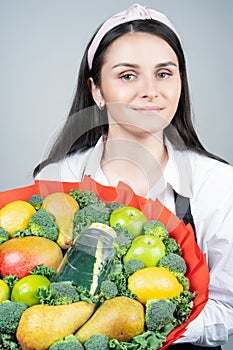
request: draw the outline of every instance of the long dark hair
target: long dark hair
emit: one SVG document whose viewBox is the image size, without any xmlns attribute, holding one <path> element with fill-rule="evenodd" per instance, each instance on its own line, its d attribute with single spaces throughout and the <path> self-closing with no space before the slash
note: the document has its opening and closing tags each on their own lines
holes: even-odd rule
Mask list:
<svg viewBox="0 0 233 350">
<path fill-rule="evenodd" d="M 92 77 L 94 84 L 101 87 L 101 69 L 105 59 L 106 50 L 113 41 L 125 34 L 132 32 L 142 32 L 152 34 L 161 37 L 169 44 L 176 54 L 178 59 L 181 79 L 181 94 L 177 110 L 172 120 L 171 124 L 181 139 L 186 148 L 215 159 L 225 162 L 225 161 L 209 152 L 202 145 L 193 126 L 189 91 L 185 59 L 181 44 L 175 33 L 168 27 L 162 23 L 155 20 L 137 20 L 121 24 L 113 28 L 105 35 L 101 41 L 93 59 L 92 69 L 89 69 L 87 61 L 87 53 L 91 42 L 95 35 L 90 41 L 83 56 L 80 66 L 76 91 L 74 99 L 67 119 L 60 133 L 50 151 L 47 158 L 36 167 L 33 174 L 35 176 L 39 173 L 41 169 L 47 165 L 58 161 L 78 151 L 83 151 L 92 147 L 96 144 L 101 135 L 107 135 L 108 131 L 108 121 L 106 109 L 102 111 L 98 110 L 93 99 L 88 84 L 88 78 Z M 166 134 L 169 138 L 169 127 Z"/>
</svg>

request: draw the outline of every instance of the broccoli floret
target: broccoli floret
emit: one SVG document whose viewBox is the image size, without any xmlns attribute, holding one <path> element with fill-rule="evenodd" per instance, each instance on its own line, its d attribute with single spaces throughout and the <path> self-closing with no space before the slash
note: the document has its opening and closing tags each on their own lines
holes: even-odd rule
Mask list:
<svg viewBox="0 0 233 350">
<path fill-rule="evenodd" d="M 49 288 L 51 292 L 51 295 L 53 302 L 54 305 L 59 305 L 70 304 L 74 302 L 76 302 L 80 300 L 79 294 L 76 288 L 72 283 L 71 281 L 62 281 L 58 282 L 51 282 Z"/>
<path fill-rule="evenodd" d="M 106 280 L 102 282 L 100 286 L 100 292 L 101 296 L 105 298 L 106 299 L 110 299 L 115 297 L 118 293 L 118 289 L 115 283 L 109 280 Z"/>
<path fill-rule="evenodd" d="M 80 209 L 81 209 L 92 204 L 94 204 L 102 206 L 102 207 L 105 206 L 105 203 L 97 197 L 96 193 L 93 191 L 88 190 L 83 192 L 78 189 L 74 190 L 73 189 L 68 193 L 78 202 Z"/>
<path fill-rule="evenodd" d="M 0 349 L 3 350 L 19 350 L 21 349 L 20 345 L 17 340 L 15 336 L 16 335 L 0 333 Z"/>
<path fill-rule="evenodd" d="M 125 275 L 128 276 L 129 276 L 135 272 L 139 270 L 144 268 L 145 266 L 144 262 L 138 259 L 133 259 L 131 260 L 130 260 L 126 263 L 124 265 Z"/>
<path fill-rule="evenodd" d="M 113 242 L 113 246 L 115 249 L 119 257 L 125 255 L 131 245 L 132 241 L 132 239 L 130 237 L 121 235 L 115 238 Z"/>
<path fill-rule="evenodd" d="M 161 267 L 162 267 L 171 271 L 177 273 L 185 274 L 187 270 L 187 266 L 184 259 L 181 256 L 174 253 L 170 253 L 170 254 L 164 256 L 159 262 L 158 266 Z"/>
<path fill-rule="evenodd" d="M 182 254 L 180 245 L 178 244 L 174 238 L 165 238 L 163 241 L 164 245 L 165 243 L 166 251 L 166 255 L 171 254 L 169 253 L 174 253 L 180 255 Z"/>
<path fill-rule="evenodd" d="M 27 305 L 23 304 L 25 303 L 9 301 L 5 301 L 0 304 L 0 333 L 13 334 L 15 333 L 18 326 L 18 324 L 23 312 L 27 309 Z"/>
<path fill-rule="evenodd" d="M 143 228 L 144 234 L 149 235 L 154 235 L 163 240 L 166 238 L 168 238 L 168 232 L 165 225 L 161 222 L 157 220 L 148 220 L 143 224 Z"/>
<path fill-rule="evenodd" d="M 37 210 L 39 210 L 41 207 L 43 201 L 43 197 L 39 194 L 34 194 L 36 195 L 33 195 L 29 198 L 28 202 Z"/>
<path fill-rule="evenodd" d="M 174 273 L 179 283 L 183 286 L 183 290 L 189 290 L 190 286 L 190 282 L 188 278 L 183 274 L 185 274 L 187 270 L 187 266 L 185 261 L 181 256 L 176 253 L 171 252 L 163 257 L 159 262 L 158 267 L 161 267 L 169 270 Z M 180 255 L 181 254 L 181 250 L 179 250 Z"/>
<path fill-rule="evenodd" d="M 97 222 L 109 225 L 109 219 L 110 215 L 109 210 L 105 207 L 94 204 L 93 205 L 89 205 L 77 211 L 74 216 L 74 226 L 73 231 L 74 237 L 93 223 Z"/>
<path fill-rule="evenodd" d="M 86 350 L 109 350 L 109 340 L 108 336 L 101 334 L 94 334 L 96 335 L 92 335 L 84 344 Z"/>
<path fill-rule="evenodd" d="M 84 348 L 77 338 L 77 337 L 71 334 L 71 335 L 66 336 L 65 338 L 56 342 L 49 347 L 49 350 L 84 350 Z"/>
<path fill-rule="evenodd" d="M 106 205 L 107 209 L 108 208 L 110 212 L 110 214 L 115 210 L 119 208 L 121 208 L 127 205 L 113 201 L 112 202 L 108 202 Z"/>
<path fill-rule="evenodd" d="M 0 244 L 1 244 L 8 240 L 10 236 L 9 237 L 9 232 L 4 229 L 1 227 L 0 228 Z"/>
<path fill-rule="evenodd" d="M 56 241 L 58 237 L 58 231 L 59 231 L 56 223 L 54 215 L 44 209 L 39 209 L 31 218 L 29 222 L 29 226 L 28 226 L 32 234 L 33 235 L 47 238 L 51 240 Z"/>
<path fill-rule="evenodd" d="M 85 301 L 89 303 L 96 303 L 99 299 L 98 295 L 93 296 L 85 287 L 81 286 L 77 286 L 73 285 L 71 281 L 60 281 L 58 282 L 51 282 L 49 288 L 43 288 L 45 287 L 40 288 L 35 295 L 39 301 L 40 304 L 47 305 L 61 305 L 70 304 L 74 302 L 81 301 Z"/>
<path fill-rule="evenodd" d="M 176 306 L 173 302 L 166 299 L 159 299 L 161 300 L 154 299 L 150 299 L 146 304 L 146 312 L 145 319 L 146 325 L 148 330 L 153 331 L 157 331 L 161 329 L 169 324 L 173 323 L 174 319 L 174 312 L 176 308 Z"/>
<path fill-rule="evenodd" d="M 117 234 L 117 237 L 114 239 L 113 246 L 115 249 L 119 257 L 124 256 L 131 245 L 131 244 L 134 238 L 129 232 L 128 230 L 121 225 L 119 224 L 113 227 L 113 228 Z"/>
</svg>

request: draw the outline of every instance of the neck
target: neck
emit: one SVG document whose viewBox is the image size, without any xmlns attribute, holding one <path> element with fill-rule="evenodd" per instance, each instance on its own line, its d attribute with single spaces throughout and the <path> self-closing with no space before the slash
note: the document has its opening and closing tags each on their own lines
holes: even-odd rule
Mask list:
<svg viewBox="0 0 233 350">
<path fill-rule="evenodd" d="M 114 136 L 110 133 L 107 138 L 105 145 L 101 163 L 102 169 L 109 182 L 109 185 L 116 186 L 119 181 L 127 182 L 138 195 L 146 196 L 150 188 L 156 184 L 161 177 L 168 158 L 166 148 L 164 144 L 162 135 L 145 135 L 138 137 L 127 136 L 127 138 Z"/>
</svg>

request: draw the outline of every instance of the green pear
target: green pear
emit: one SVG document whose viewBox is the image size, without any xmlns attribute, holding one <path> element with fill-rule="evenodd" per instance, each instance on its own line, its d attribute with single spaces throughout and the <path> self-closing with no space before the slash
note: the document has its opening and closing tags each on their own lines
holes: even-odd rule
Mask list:
<svg viewBox="0 0 233 350">
<path fill-rule="evenodd" d="M 129 341 L 135 336 L 140 334 L 144 332 L 144 308 L 142 304 L 134 299 L 127 297 L 123 296 L 119 296 L 114 298 L 104 301 L 89 320 L 75 333 L 76 336 L 81 343 L 85 343 L 89 337 L 95 334 L 103 334 L 107 336 L 111 339 L 116 339 L 119 341 Z"/>
<path fill-rule="evenodd" d="M 94 311 L 95 303 L 91 304 L 83 301 L 79 301 L 68 305 L 35 305 L 28 308 L 23 313 L 18 326 L 16 336 L 22 350 L 46 350 L 54 343 L 73 333 L 87 321 Z"/>
</svg>

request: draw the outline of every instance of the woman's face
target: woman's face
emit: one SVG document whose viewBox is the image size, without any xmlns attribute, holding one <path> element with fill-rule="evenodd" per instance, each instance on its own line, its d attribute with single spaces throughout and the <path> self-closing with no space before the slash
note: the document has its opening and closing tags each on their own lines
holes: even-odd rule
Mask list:
<svg viewBox="0 0 233 350">
<path fill-rule="evenodd" d="M 105 58 L 101 73 L 101 87 L 95 86 L 92 82 L 92 93 L 97 105 L 99 101 L 105 102 L 108 112 L 109 124 L 116 123 L 132 133 L 146 131 L 152 133 L 161 132 L 171 121 L 177 109 L 178 104 L 181 92 L 181 81 L 177 56 L 168 43 L 159 37 L 151 34 L 139 32 L 133 32 L 122 36 L 114 41 L 106 51 Z"/>
</svg>

